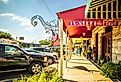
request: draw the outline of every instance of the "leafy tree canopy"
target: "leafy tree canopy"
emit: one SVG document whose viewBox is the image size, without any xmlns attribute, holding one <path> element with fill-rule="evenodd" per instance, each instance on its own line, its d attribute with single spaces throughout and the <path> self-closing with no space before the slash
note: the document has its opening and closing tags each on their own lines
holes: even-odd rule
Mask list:
<svg viewBox="0 0 121 82">
<path fill-rule="evenodd" d="M 50 41 L 46 39 L 45 40 L 41 40 L 39 41 L 40 45 L 49 45 L 50 43 Z"/>
<path fill-rule="evenodd" d="M 0 38 L 12 39 L 11 34 L 6 32 L 0 31 Z"/>
</svg>

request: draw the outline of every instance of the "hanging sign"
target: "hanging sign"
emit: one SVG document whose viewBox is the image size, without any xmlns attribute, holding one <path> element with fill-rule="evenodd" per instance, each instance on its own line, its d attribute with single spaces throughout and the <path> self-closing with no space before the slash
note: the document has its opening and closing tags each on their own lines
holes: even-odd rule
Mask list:
<svg viewBox="0 0 121 82">
<path fill-rule="evenodd" d="M 109 20 L 103 19 L 86 19 L 82 20 L 70 21 L 69 24 L 71 26 L 118 26 L 118 21 L 113 19 Z"/>
</svg>

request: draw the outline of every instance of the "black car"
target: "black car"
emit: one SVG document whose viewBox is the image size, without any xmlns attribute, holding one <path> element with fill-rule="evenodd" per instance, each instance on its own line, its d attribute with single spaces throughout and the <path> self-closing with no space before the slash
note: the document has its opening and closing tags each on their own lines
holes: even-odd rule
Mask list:
<svg viewBox="0 0 121 82">
<path fill-rule="evenodd" d="M 10 71 L 14 71 L 20 69 L 25 69 L 25 68 L 29 70 L 29 72 L 34 73 L 40 72 L 45 63 L 47 63 L 47 58 L 46 56 L 35 53 L 29 53 L 23 50 L 19 47 L 15 45 L 11 44 L 0 44 L 0 73 L 3 72 Z"/>
</svg>

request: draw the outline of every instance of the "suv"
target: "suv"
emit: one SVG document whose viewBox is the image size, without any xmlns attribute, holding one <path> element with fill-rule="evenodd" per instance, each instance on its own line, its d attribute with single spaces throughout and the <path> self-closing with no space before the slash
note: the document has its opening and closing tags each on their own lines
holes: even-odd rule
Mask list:
<svg viewBox="0 0 121 82">
<path fill-rule="evenodd" d="M 41 55 L 36 53 L 28 53 L 20 48 L 20 47 L 17 46 L 12 44 L 0 44 L 0 73 L 10 71 L 15 71 L 19 69 L 25 69 L 25 68 L 29 70 L 29 72 L 33 73 L 37 73 L 41 71 L 43 66 L 45 65 L 43 64 L 47 62 L 47 57 L 45 55 Z"/>
</svg>

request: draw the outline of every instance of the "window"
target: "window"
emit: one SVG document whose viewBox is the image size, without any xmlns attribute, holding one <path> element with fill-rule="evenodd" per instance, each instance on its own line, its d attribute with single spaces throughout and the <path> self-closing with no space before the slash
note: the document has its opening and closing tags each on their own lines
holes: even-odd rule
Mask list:
<svg viewBox="0 0 121 82">
<path fill-rule="evenodd" d="M 18 48 L 11 46 L 5 46 L 5 55 L 21 55 L 22 54 L 22 50 L 21 52 Z"/>
<path fill-rule="evenodd" d="M 98 11 L 101 11 L 101 7 L 98 7 Z"/>
<path fill-rule="evenodd" d="M 101 18 L 101 12 L 98 12 L 98 18 Z"/>
<path fill-rule="evenodd" d="M 113 12 L 113 18 L 116 18 L 116 12 Z"/>
<path fill-rule="evenodd" d="M 91 13 L 93 14 L 93 18 L 96 18 L 96 12 Z"/>
<path fill-rule="evenodd" d="M 111 11 L 111 3 L 109 3 L 108 6 L 108 11 Z"/>
<path fill-rule="evenodd" d="M 116 11 L 116 1 L 114 1 L 113 4 L 113 11 Z"/>
<path fill-rule="evenodd" d="M 88 12 L 87 18 L 90 18 L 90 12 Z"/>
<path fill-rule="evenodd" d="M 96 11 L 96 8 L 95 8 L 91 11 Z"/>
<path fill-rule="evenodd" d="M 118 5 L 118 11 L 121 11 L 121 0 L 118 0 L 119 4 Z"/>
<path fill-rule="evenodd" d="M 118 18 L 121 18 L 121 12 L 118 12 Z"/>
<path fill-rule="evenodd" d="M 111 12 L 108 12 L 108 18 L 111 18 Z"/>
<path fill-rule="evenodd" d="M 0 46 L 0 55 L 3 55 L 4 51 L 4 46 Z"/>
<path fill-rule="evenodd" d="M 103 12 L 103 18 L 106 18 L 106 12 Z"/>
<path fill-rule="evenodd" d="M 106 11 L 106 5 L 103 5 L 103 11 Z"/>
</svg>

